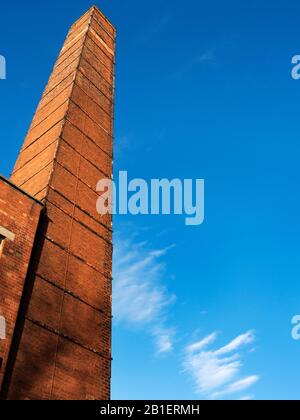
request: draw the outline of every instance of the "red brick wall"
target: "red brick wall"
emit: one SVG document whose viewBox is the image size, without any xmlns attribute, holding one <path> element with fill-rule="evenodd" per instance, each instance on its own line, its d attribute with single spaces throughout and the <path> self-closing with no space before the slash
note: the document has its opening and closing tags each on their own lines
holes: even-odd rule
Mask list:
<svg viewBox="0 0 300 420">
<path fill-rule="evenodd" d="M 95 185 L 102 177 L 111 177 L 112 171 L 115 30 L 98 9 L 94 7 L 77 22 L 71 28 L 40 102 L 12 175 L 12 180 L 30 194 L 43 201 L 46 210 L 32 269 L 32 293 L 24 320 L 24 328 L 9 387 L 8 399 L 110 399 L 111 335 L 112 225 L 111 217 L 98 215 L 96 211 L 97 194 Z"/>
<path fill-rule="evenodd" d="M 34 241 L 42 207 L 42 205 L 19 190 L 12 185 L 4 178 L 0 177 L 0 226 L 15 234 L 15 241 L 6 240 L 4 244 L 2 255 L 0 257 L 0 315 L 6 319 L 6 340 L 0 340 L 0 356 L 3 360 L 2 368 L 0 371 L 0 390 L 10 348 L 25 282 Z"/>
</svg>

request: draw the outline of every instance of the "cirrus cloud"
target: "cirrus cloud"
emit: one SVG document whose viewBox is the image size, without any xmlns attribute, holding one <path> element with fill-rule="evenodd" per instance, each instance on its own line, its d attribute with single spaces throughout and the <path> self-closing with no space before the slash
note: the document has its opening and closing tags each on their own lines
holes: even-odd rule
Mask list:
<svg viewBox="0 0 300 420">
<path fill-rule="evenodd" d="M 184 369 L 191 377 L 195 385 L 195 389 L 197 393 L 211 399 L 218 399 L 230 395 L 239 393 L 248 389 L 256 383 L 259 379 L 259 375 L 254 375 L 243 377 L 241 375 L 241 371 L 243 367 L 242 357 L 240 352 L 255 341 L 255 335 L 253 331 L 250 331 L 237 337 L 225 346 L 215 349 L 209 349 L 216 341 L 218 337 L 218 333 L 214 332 L 200 341 L 193 343 L 186 347 L 184 359 L 183 363 Z"/>
<path fill-rule="evenodd" d="M 172 351 L 175 332 L 174 328 L 167 327 L 167 313 L 170 306 L 174 303 L 176 299 L 175 295 L 171 294 L 163 283 L 162 280 L 165 273 L 165 266 L 162 259 L 173 246 L 162 249 L 152 249 L 147 242 L 137 242 L 131 237 L 124 238 L 124 235 L 116 235 L 114 251 L 114 315 L 116 322 L 139 328 L 146 329 L 154 339 L 158 354 L 163 354 Z"/>
</svg>

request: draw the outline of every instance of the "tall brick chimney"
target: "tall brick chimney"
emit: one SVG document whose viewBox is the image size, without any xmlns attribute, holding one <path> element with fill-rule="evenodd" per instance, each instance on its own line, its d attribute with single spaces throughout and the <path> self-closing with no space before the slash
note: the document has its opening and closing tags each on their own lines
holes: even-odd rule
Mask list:
<svg viewBox="0 0 300 420">
<path fill-rule="evenodd" d="M 110 399 L 111 342 L 112 223 L 111 216 L 99 216 L 96 211 L 96 183 L 103 178 L 110 178 L 112 174 L 115 29 L 95 5 L 71 27 L 36 112 L 20 153 L 11 177 L 11 183 L 44 205 L 44 212 L 38 230 L 9 351 L 1 391 L 1 399 L 66 400 Z"/>
</svg>

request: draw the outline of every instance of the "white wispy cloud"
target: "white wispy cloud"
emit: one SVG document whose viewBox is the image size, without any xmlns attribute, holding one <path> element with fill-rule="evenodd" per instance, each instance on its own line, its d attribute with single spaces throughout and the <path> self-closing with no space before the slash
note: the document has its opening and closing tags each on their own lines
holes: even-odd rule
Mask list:
<svg viewBox="0 0 300 420">
<path fill-rule="evenodd" d="M 126 133 L 128 134 L 118 135 L 115 138 L 115 148 L 114 152 L 117 157 L 121 157 L 124 154 L 129 152 L 127 151 L 131 151 L 133 150 L 136 143 L 134 140 L 134 133 Z"/>
<path fill-rule="evenodd" d="M 215 332 L 210 335 L 206 337 L 202 340 L 193 344 L 189 345 L 187 348 L 188 353 L 193 353 L 197 351 L 201 350 L 214 342 L 215 342 L 216 339 L 218 334 L 219 333 Z"/>
<path fill-rule="evenodd" d="M 198 71 L 201 66 L 205 67 L 208 66 L 216 66 L 218 63 L 217 57 L 215 49 L 210 49 L 198 54 L 194 55 L 190 57 L 190 60 L 179 64 L 177 69 L 170 75 L 176 79 L 181 78 L 190 72 Z"/>
<path fill-rule="evenodd" d="M 160 328 L 153 332 L 153 334 L 157 350 L 157 354 L 165 354 L 170 352 L 173 351 L 174 347 L 175 333 L 176 333 L 174 329 Z"/>
<path fill-rule="evenodd" d="M 153 20 L 149 25 L 149 30 L 153 33 L 159 33 L 165 29 L 167 27 L 171 20 L 171 16 L 169 15 L 163 15 Z"/>
<path fill-rule="evenodd" d="M 184 365 L 185 372 L 189 373 L 195 385 L 196 392 L 212 399 L 217 399 L 225 396 L 239 393 L 246 390 L 252 386 L 259 380 L 259 376 L 255 375 L 245 377 L 241 377 L 241 371 L 243 366 L 241 352 L 246 347 L 255 341 L 255 335 L 253 331 L 250 331 L 237 337 L 228 344 L 222 347 L 215 349 L 209 349 L 209 346 L 213 345 L 217 339 L 219 333 L 215 332 L 200 341 L 189 345 L 185 348 Z"/>
<path fill-rule="evenodd" d="M 195 62 L 200 64 L 203 63 L 210 63 L 215 62 L 216 58 L 215 50 L 213 49 L 211 49 L 204 52 L 205 53 L 200 54 L 195 57 Z"/>
<path fill-rule="evenodd" d="M 240 397 L 240 401 L 250 401 L 254 400 L 254 397 L 250 395 L 249 396 L 245 396 L 241 398 Z"/>
<path fill-rule="evenodd" d="M 239 336 L 232 341 L 227 345 L 219 349 L 215 354 L 220 355 L 233 352 L 234 351 L 239 349 L 240 347 L 253 343 L 255 339 L 254 333 L 255 332 L 251 331 Z"/>
<path fill-rule="evenodd" d="M 116 235 L 114 251 L 114 315 L 116 322 L 121 322 L 131 326 L 137 327 L 146 328 L 153 337 L 159 354 L 170 352 L 173 348 L 174 330 L 166 326 L 167 311 L 171 304 L 176 300 L 175 296 L 169 293 L 167 288 L 162 282 L 165 271 L 165 266 L 162 260 L 171 247 L 163 249 L 150 249 L 149 245 L 145 242 L 138 242 L 132 238 Z"/>
<path fill-rule="evenodd" d="M 235 394 L 243 391 L 246 390 L 252 386 L 257 382 L 258 382 L 259 378 L 257 375 L 253 375 L 240 380 L 233 383 L 229 385 L 222 391 L 218 392 L 213 395 L 214 398 L 219 398 L 223 397 L 227 395 Z"/>
</svg>

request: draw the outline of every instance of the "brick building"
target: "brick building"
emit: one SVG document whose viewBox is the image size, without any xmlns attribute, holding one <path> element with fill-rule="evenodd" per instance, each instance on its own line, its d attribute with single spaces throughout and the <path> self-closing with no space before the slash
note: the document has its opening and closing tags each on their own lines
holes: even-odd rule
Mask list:
<svg viewBox="0 0 300 420">
<path fill-rule="evenodd" d="M 97 196 L 96 185 L 101 178 L 110 178 L 112 173 L 115 30 L 98 8 L 93 7 L 71 27 L 38 107 L 18 158 L 10 180 L 0 177 L 0 317 L 6 321 L 6 338 L 0 341 L 0 381 L 1 399 L 58 400 L 101 400 L 110 398 L 111 342 L 112 223 L 111 216 L 98 216 L 96 209 Z"/>
</svg>

